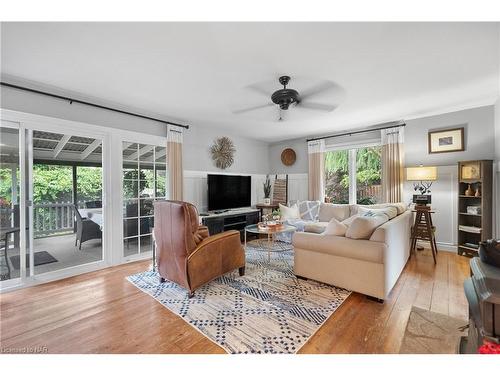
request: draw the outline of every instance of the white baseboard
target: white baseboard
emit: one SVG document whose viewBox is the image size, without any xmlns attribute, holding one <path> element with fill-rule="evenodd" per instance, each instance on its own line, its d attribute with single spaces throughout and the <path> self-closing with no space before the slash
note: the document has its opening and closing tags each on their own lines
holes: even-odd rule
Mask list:
<svg viewBox="0 0 500 375">
<path fill-rule="evenodd" d="M 457 245 L 454 245 L 449 243 L 437 242 L 437 247 L 439 251 L 445 251 L 455 253 L 457 253 Z M 417 246 L 420 246 L 426 248 L 430 248 L 430 246 L 428 242 L 417 241 Z"/>
</svg>

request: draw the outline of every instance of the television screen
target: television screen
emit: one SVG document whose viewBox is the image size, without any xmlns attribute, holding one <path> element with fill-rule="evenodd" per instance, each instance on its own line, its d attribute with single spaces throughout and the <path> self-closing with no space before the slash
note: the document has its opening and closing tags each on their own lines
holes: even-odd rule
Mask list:
<svg viewBox="0 0 500 375">
<path fill-rule="evenodd" d="M 251 205 L 251 176 L 218 175 L 208 174 L 208 211 L 243 207 L 247 207 Z"/>
</svg>

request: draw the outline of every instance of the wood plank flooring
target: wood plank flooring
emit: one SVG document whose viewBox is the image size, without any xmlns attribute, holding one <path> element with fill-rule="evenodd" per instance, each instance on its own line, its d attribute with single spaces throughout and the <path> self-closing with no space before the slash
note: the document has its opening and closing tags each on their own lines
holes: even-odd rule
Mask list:
<svg viewBox="0 0 500 375">
<path fill-rule="evenodd" d="M 49 353 L 225 353 L 222 349 L 201 334 L 180 318 L 125 280 L 125 276 L 148 269 L 149 262 L 142 261 L 107 269 L 0 295 L 0 346 L 1 350 L 29 347 L 46 347 Z M 411 258 L 388 299 L 382 304 L 369 300 L 363 295 L 353 293 L 302 348 L 299 353 L 398 353 L 412 305 L 466 320 L 468 315 L 467 303 L 463 291 L 463 281 L 468 275 L 468 259 L 455 254 L 441 251 L 438 256 L 438 265 L 434 266 L 430 250 L 424 250 Z"/>
</svg>

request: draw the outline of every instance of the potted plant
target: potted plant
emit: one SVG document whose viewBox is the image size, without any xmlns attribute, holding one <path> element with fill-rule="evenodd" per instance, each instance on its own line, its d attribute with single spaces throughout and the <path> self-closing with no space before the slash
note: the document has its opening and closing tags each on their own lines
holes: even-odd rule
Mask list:
<svg viewBox="0 0 500 375">
<path fill-rule="evenodd" d="M 266 179 L 264 183 L 263 182 L 264 200 L 264 204 L 269 205 L 271 204 L 271 198 L 270 200 L 271 190 L 271 182 L 269 176 L 270 175 L 266 175 Z"/>
</svg>

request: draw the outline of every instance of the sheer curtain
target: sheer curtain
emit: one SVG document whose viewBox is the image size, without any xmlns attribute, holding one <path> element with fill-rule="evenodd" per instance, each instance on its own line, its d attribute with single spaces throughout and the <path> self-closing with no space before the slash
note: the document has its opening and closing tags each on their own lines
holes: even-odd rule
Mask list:
<svg viewBox="0 0 500 375">
<path fill-rule="evenodd" d="M 404 165 L 404 127 L 396 127 L 398 128 L 382 129 L 381 131 L 382 143 L 382 192 L 384 201 L 389 203 L 402 201 L 402 196 L 404 173 L 403 169 Z"/>
<path fill-rule="evenodd" d="M 318 140 L 314 141 L 308 141 L 308 194 L 309 200 L 318 200 L 322 202 L 324 201 L 324 154 L 325 150 L 324 140 Z"/>
<path fill-rule="evenodd" d="M 167 163 L 168 177 L 168 195 L 170 199 L 182 201 L 183 199 L 183 175 L 182 154 L 183 132 L 181 127 L 170 125 L 167 126 Z"/>
</svg>

